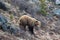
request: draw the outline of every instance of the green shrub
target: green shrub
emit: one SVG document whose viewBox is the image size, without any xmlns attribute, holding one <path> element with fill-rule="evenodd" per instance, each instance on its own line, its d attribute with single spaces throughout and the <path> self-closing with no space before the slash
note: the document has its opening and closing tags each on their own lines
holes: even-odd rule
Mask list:
<svg viewBox="0 0 60 40">
<path fill-rule="evenodd" d="M 10 17 L 11 20 L 13 20 L 13 14 L 11 14 Z"/>
</svg>

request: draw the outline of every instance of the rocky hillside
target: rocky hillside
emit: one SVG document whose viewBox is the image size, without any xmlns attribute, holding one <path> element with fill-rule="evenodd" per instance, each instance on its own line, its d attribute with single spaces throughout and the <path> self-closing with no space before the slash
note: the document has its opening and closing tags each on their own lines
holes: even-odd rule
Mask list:
<svg viewBox="0 0 60 40">
<path fill-rule="evenodd" d="M 49 10 L 48 6 L 49 2 L 48 5 L 46 2 L 47 6 L 47 12 L 48 10 L 47 14 L 48 13 L 46 16 L 42 15 L 39 11 L 41 10 L 41 2 L 38 0 L 0 0 L 0 40 L 60 40 L 60 15 L 55 14 L 51 11 L 56 7 L 54 5 L 51 10 L 50 8 Z M 23 15 L 27 15 L 31 16 L 40 21 L 41 21 L 41 26 L 38 31 L 34 30 L 35 36 L 30 34 L 28 30 L 25 32 L 25 31 L 20 29 L 19 26 L 19 21 L 18 23 L 19 18 Z M 55 4 L 50 4 L 53 5 Z"/>
</svg>

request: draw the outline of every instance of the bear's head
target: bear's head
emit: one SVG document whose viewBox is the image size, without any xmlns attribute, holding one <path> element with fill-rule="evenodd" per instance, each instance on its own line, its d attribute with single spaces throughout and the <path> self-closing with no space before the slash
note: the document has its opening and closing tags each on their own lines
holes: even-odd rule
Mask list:
<svg viewBox="0 0 60 40">
<path fill-rule="evenodd" d="M 39 21 L 35 21 L 35 29 L 37 29 L 38 30 L 41 26 L 41 22 Z"/>
</svg>

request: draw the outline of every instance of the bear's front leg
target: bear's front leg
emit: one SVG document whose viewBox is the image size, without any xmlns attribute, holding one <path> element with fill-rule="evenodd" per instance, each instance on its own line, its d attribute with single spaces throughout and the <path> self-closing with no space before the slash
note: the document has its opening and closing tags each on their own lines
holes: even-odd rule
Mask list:
<svg viewBox="0 0 60 40">
<path fill-rule="evenodd" d="M 33 27 L 28 27 L 30 33 L 33 34 L 34 34 Z"/>
</svg>

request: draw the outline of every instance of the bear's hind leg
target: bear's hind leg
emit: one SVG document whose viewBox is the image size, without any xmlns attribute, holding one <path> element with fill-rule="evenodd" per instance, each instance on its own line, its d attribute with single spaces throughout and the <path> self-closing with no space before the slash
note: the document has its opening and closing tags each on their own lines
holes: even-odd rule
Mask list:
<svg viewBox="0 0 60 40">
<path fill-rule="evenodd" d="M 26 31 L 26 25 L 24 25 L 24 31 Z"/>
<path fill-rule="evenodd" d="M 24 25 L 20 25 L 20 29 L 24 30 L 25 32 L 26 30 L 26 26 Z"/>
</svg>

